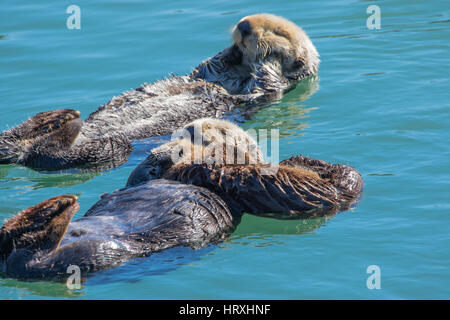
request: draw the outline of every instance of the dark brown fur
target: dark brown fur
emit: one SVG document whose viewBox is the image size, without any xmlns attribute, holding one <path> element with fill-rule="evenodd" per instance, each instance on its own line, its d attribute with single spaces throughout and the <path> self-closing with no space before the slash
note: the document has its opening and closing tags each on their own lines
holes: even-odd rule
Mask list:
<svg viewBox="0 0 450 320">
<path fill-rule="evenodd" d="M 180 164 L 172 167 L 164 174 L 163 178 L 204 187 L 220 195 L 234 212 L 246 212 L 261 215 L 273 214 L 289 216 L 308 215 L 308 211 L 336 207 L 340 209 L 346 209 L 358 198 L 362 191 L 363 182 L 359 173 L 351 167 L 339 165 L 332 165 L 322 161 L 300 156 L 281 163 L 275 175 L 264 175 L 261 171 L 268 164 L 244 165 L 216 165 L 196 164 L 192 165 Z"/>
</svg>

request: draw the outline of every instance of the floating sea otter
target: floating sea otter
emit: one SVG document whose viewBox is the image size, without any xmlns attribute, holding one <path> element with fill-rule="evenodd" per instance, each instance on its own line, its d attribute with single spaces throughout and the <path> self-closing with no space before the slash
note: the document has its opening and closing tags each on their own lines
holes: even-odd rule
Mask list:
<svg viewBox="0 0 450 320">
<path fill-rule="evenodd" d="M 237 126 L 222 120 L 202 119 L 187 125 L 183 129 L 189 132 L 199 127 L 204 138 L 200 144 L 190 138 L 183 137 L 153 150 L 149 156 L 131 175 L 126 188 L 105 195 L 87 211 L 83 217 L 71 223 L 71 219 L 79 207 L 76 196 L 66 195 L 52 198 L 21 212 L 16 216 L 6 221 L 0 231 L 0 259 L 3 263 L 3 272 L 11 277 L 33 279 L 42 278 L 58 280 L 66 278 L 68 265 L 77 265 L 83 274 L 117 266 L 130 259 L 178 246 L 184 246 L 196 249 L 225 239 L 237 226 L 244 212 L 287 219 L 317 217 L 346 209 L 356 202 L 361 193 L 363 184 L 360 174 L 351 167 L 343 165 L 332 165 L 323 161 L 298 156 L 281 162 L 276 173 L 272 175 L 265 175 L 261 172 L 267 167 L 253 139 Z M 232 156 L 243 152 L 244 164 L 239 164 L 234 157 L 231 164 L 226 162 L 231 152 Z M 209 163 L 209 157 L 213 157 L 221 163 Z M 224 150 L 219 156 L 210 150 Z M 196 146 L 201 150 L 195 154 Z"/>
<path fill-rule="evenodd" d="M 304 31 L 293 23 L 283 18 L 267 14 L 259 14 L 243 18 L 232 30 L 233 45 L 200 64 L 191 74 L 184 76 L 176 76 L 151 84 L 147 84 L 116 97 L 91 114 L 83 122 L 78 111 L 63 109 L 40 113 L 15 128 L 3 132 L 0 136 L 0 163 L 13 163 L 44 170 L 55 170 L 71 168 L 89 168 L 93 170 L 101 170 L 117 166 L 125 162 L 132 149 L 131 141 L 160 135 L 167 135 L 194 119 L 205 117 L 218 118 L 240 105 L 278 97 L 285 91 L 293 87 L 300 80 L 318 72 L 319 56 L 314 46 Z"/>
</svg>

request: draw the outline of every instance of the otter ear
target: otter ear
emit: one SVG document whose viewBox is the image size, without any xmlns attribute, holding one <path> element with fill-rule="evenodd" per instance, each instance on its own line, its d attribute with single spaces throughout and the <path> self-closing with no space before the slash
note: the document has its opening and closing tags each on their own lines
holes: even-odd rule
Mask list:
<svg viewBox="0 0 450 320">
<path fill-rule="evenodd" d="M 13 250 L 26 249 L 30 250 L 51 251 L 57 249 L 64 235 L 73 216 L 79 208 L 76 196 L 70 195 L 64 195 L 52 198 L 22 211 L 14 217 L 6 221 L 0 230 L 0 255 L 4 260 Z"/>
</svg>

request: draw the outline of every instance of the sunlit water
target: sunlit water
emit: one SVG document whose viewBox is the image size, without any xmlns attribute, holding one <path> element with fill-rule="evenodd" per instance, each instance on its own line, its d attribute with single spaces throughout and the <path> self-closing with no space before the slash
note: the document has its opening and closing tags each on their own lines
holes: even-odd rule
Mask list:
<svg viewBox="0 0 450 320">
<path fill-rule="evenodd" d="M 321 55 L 320 80 L 316 88 L 300 86 L 282 99 L 248 115 L 241 125 L 245 128 L 280 128 L 280 160 L 300 153 L 332 162 L 349 164 L 360 170 L 365 181 L 365 191 L 357 208 L 327 220 L 283 221 L 246 215 L 231 239 L 219 245 L 196 251 L 178 248 L 133 261 L 119 268 L 92 275 L 80 291 L 72 292 L 64 285 L 46 282 L 21 282 L 0 277 L 0 299 L 71 298 L 98 299 L 119 298 L 257 299 L 354 298 L 359 299 L 450 298 L 449 254 L 450 196 L 450 112 L 449 95 L 450 60 L 449 43 L 450 1 L 272 1 L 219 1 L 212 5 L 209 1 L 76 1 L 82 12 L 81 30 L 67 30 L 65 10 L 73 1 L 9 1 L 3 1 L 0 13 L 0 130 L 16 125 L 35 113 L 56 108 L 77 108 L 85 116 L 112 97 L 146 82 L 153 82 L 170 74 L 185 74 L 202 61 L 230 44 L 230 27 L 243 16 L 257 12 L 269 12 L 287 17 L 306 29 Z M 0 166 L 0 224 L 20 210 L 56 195 L 66 193 L 79 194 L 81 208 L 78 218 L 105 193 L 122 187 L 133 168 L 143 159 L 150 148 L 164 141 L 160 138 L 134 144 L 135 150 L 126 165 L 100 174 L 47 174 L 16 166 Z M 369 30 L 366 26 L 367 8 L 371 3 L 381 7 L 381 30 Z M 368 290 L 366 268 L 374 264 L 381 268 L 381 290 Z"/>
</svg>

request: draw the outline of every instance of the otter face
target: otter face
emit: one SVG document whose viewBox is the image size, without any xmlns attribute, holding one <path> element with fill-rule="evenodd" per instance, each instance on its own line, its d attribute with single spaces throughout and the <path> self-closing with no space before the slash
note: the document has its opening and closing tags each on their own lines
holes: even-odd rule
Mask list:
<svg viewBox="0 0 450 320">
<path fill-rule="evenodd" d="M 182 128 L 189 133 L 192 143 L 196 144 L 200 144 L 204 147 L 202 150 L 202 162 L 208 163 L 217 162 L 232 164 L 241 163 L 260 163 L 264 162 L 262 153 L 259 148 L 257 143 L 253 137 L 238 126 L 228 121 L 209 118 L 202 118 L 194 121 Z M 220 159 L 213 159 L 217 155 Z M 227 152 L 231 153 L 227 158 Z M 193 156 L 194 160 L 199 156 Z M 206 154 L 210 155 L 209 160 Z M 222 152 L 222 156 L 218 155 Z M 200 163 L 198 160 L 196 163 Z"/>
<path fill-rule="evenodd" d="M 282 73 L 287 79 L 294 80 L 298 80 L 312 74 L 316 73 L 318 69 L 319 59 L 319 54 L 306 34 L 302 29 L 292 22 L 284 18 L 269 14 L 257 14 L 242 18 L 232 31 L 232 37 L 235 44 L 243 54 L 243 63 L 248 65 L 257 63 L 269 59 L 274 63 L 279 63 L 281 68 Z"/>
<path fill-rule="evenodd" d="M 189 123 L 173 135 L 178 139 L 170 142 L 169 142 L 151 150 L 150 155 L 140 164 L 135 169 L 131 174 L 127 182 L 127 187 L 133 186 L 151 180 L 162 178 L 167 171 L 176 164 L 199 164 L 203 163 L 210 164 L 214 163 L 227 164 L 254 164 L 263 162 L 263 156 L 255 140 L 247 133 L 239 127 L 229 121 L 207 118 L 203 118 Z"/>
</svg>

